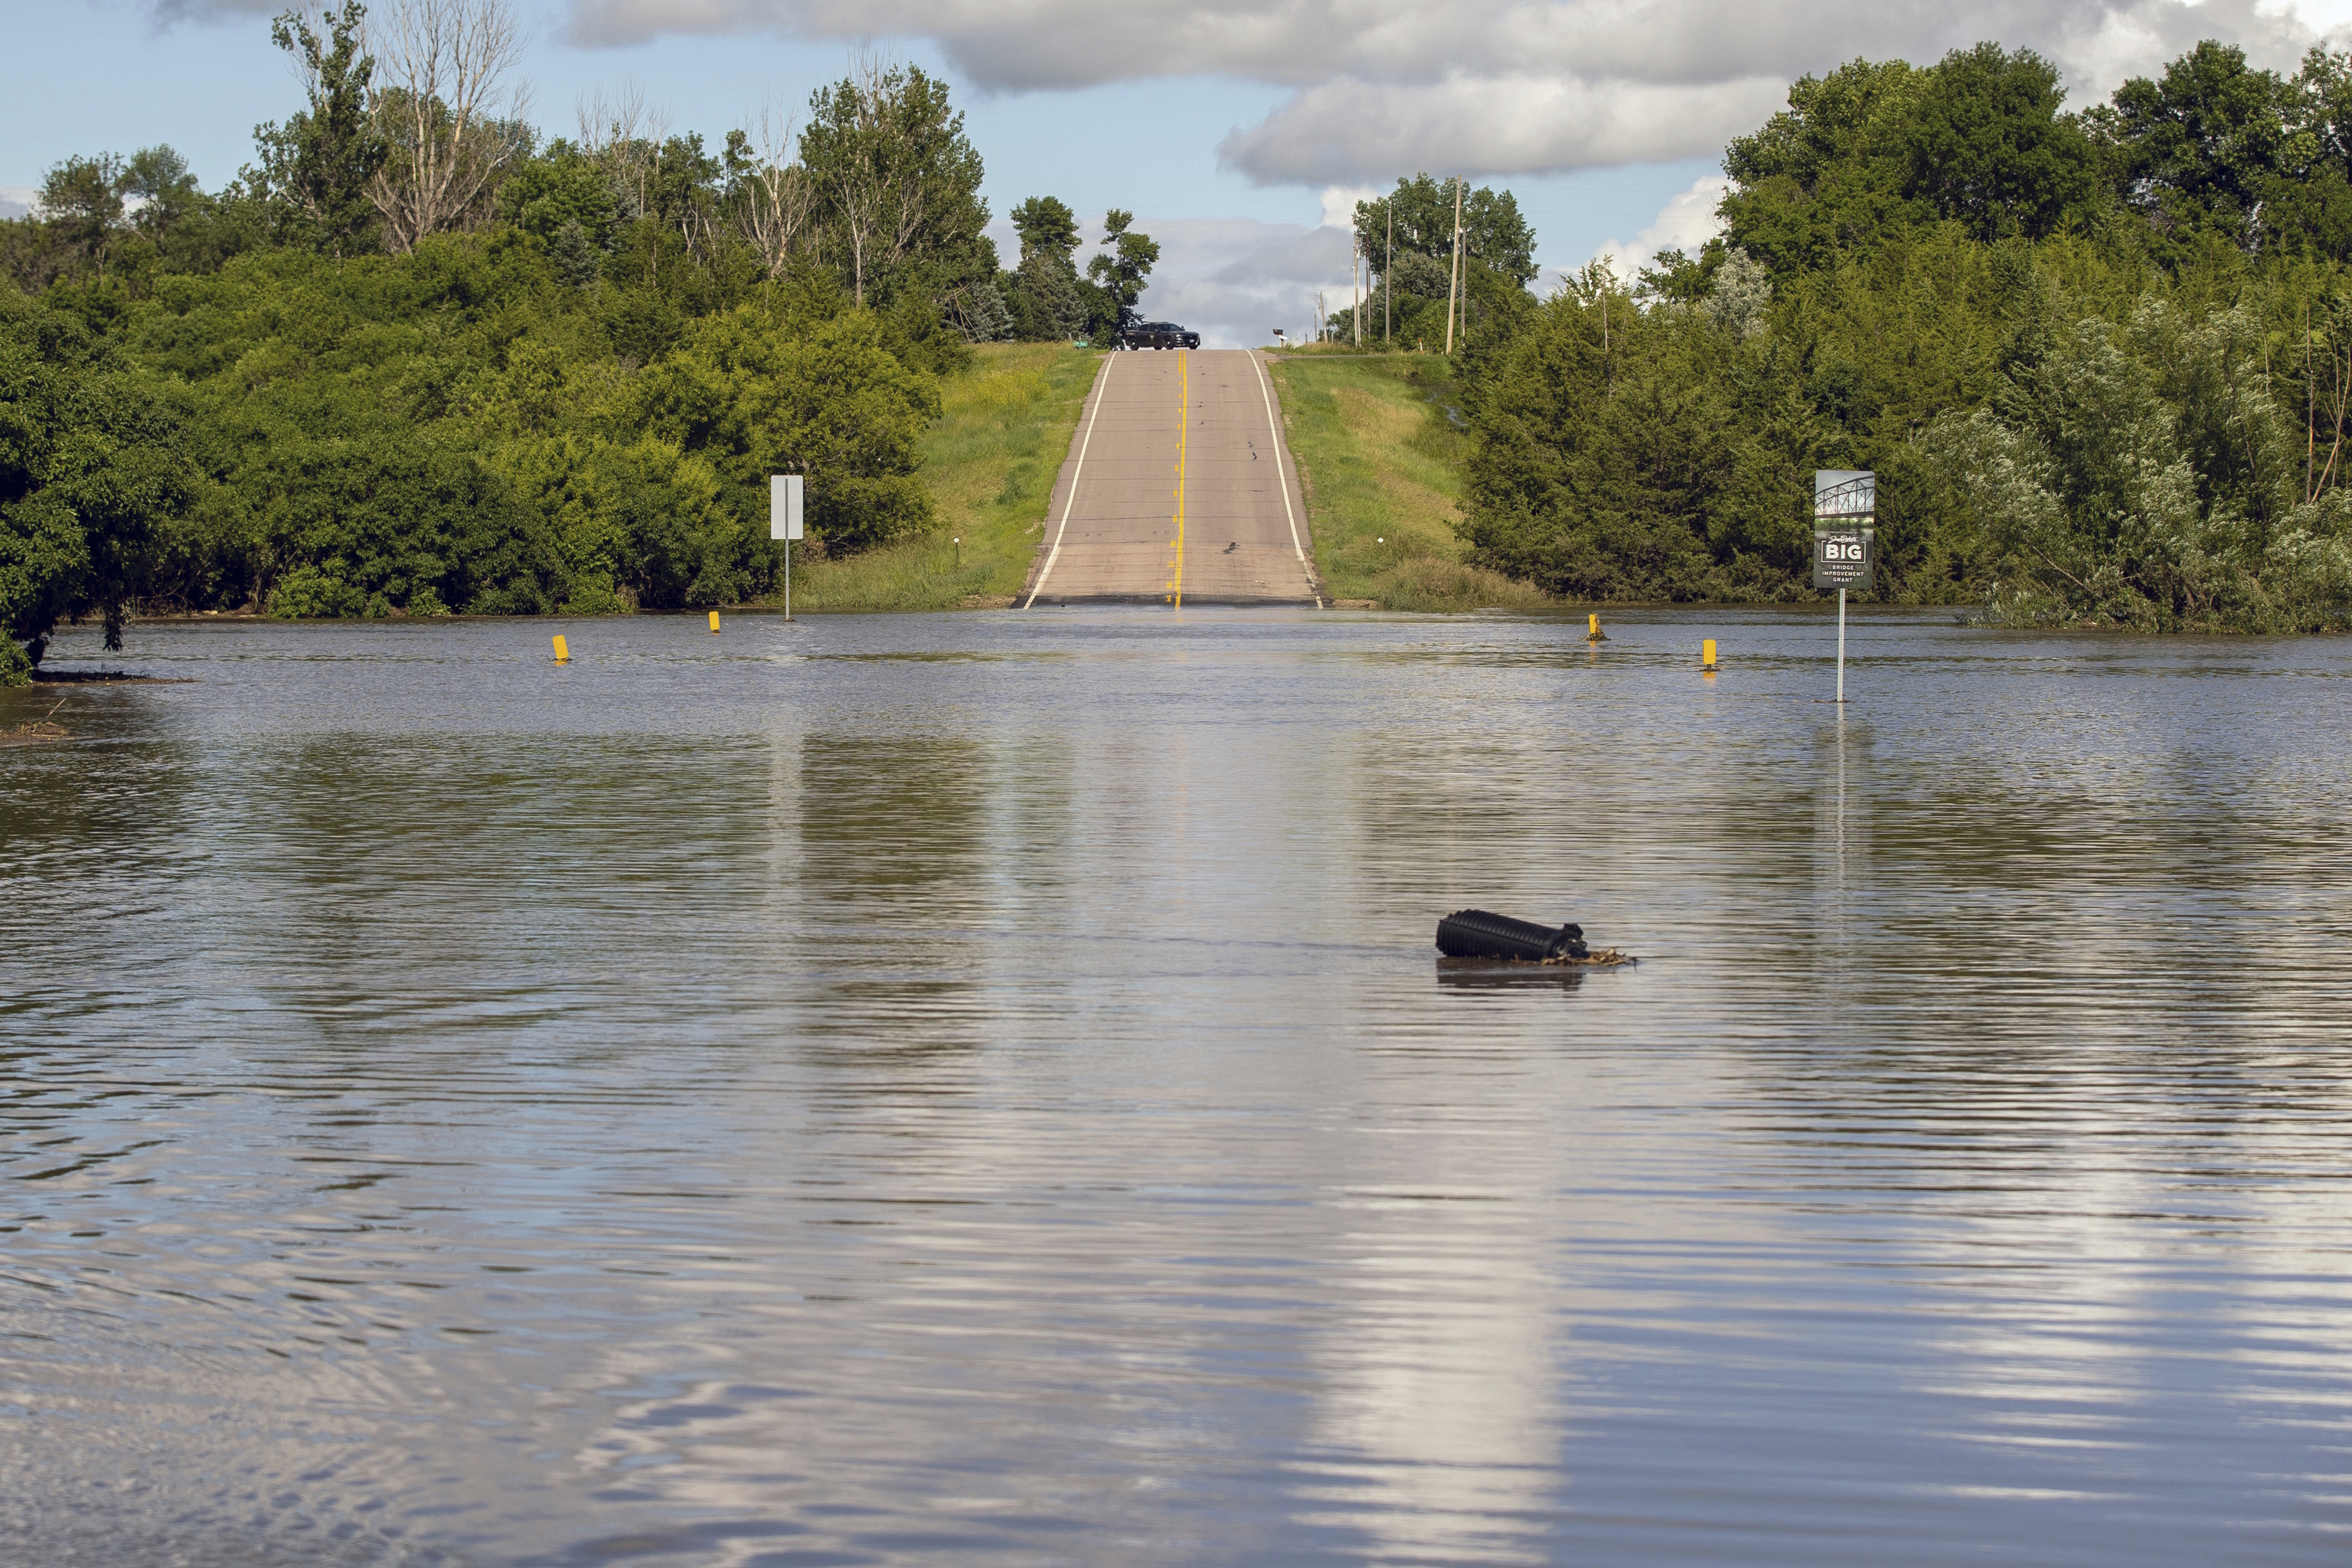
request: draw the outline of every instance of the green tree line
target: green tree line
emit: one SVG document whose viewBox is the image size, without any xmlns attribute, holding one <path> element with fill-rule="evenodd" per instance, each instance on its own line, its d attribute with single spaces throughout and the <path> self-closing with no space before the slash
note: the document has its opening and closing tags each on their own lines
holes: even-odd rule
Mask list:
<svg viewBox="0 0 2352 1568">
<path fill-rule="evenodd" d="M 2065 110 L 2056 69 L 2032 53 L 1986 43 L 1927 67 L 1861 60 L 1791 86 L 1786 110 L 1727 150 L 1722 235 L 1696 256 L 1669 251 L 1631 280 L 1592 264 L 1548 296 L 1476 310 L 1457 375 L 1471 434 L 1466 531 L 1484 563 L 1576 598 L 1809 599 L 1811 469 L 1879 470 L 1880 599 L 1976 605 L 1997 623 L 2263 631 L 2342 627 L 2352 601 L 2352 500 L 2345 489 L 2352 383 L 2352 57 L 2315 49 L 2293 77 L 2251 68 L 2240 50 L 2209 42 L 2081 112 Z M 1415 278 L 1435 252 L 1416 242 Z"/>
<path fill-rule="evenodd" d="M 1388 195 L 1358 203 L 1353 213 L 1354 242 L 1369 263 L 1369 293 L 1361 304 L 1363 343 L 1438 350 L 1447 342 L 1448 294 L 1455 298 L 1456 331 L 1466 336 L 1474 324 L 1480 334 L 1514 328 L 1532 303 L 1526 291 L 1538 276 L 1535 233 L 1521 215 L 1511 192 L 1463 186 L 1459 194 L 1462 238 L 1457 283 L 1455 250 L 1456 183 L 1423 174 L 1401 179 Z M 1352 300 L 1329 315 L 1325 325 L 1335 342 L 1354 342 L 1358 305 Z"/>
<path fill-rule="evenodd" d="M 289 11 L 270 30 L 307 85 L 299 108 L 257 131 L 254 163 L 208 193 L 170 147 L 68 159 L 47 174 L 34 214 L 0 228 L 0 681 L 25 679 L 59 623 L 95 616 L 113 647 L 132 613 L 240 608 L 294 617 L 598 611 L 733 603 L 768 592 L 781 560 L 766 538 L 766 476 L 804 471 L 814 549 L 854 552 L 932 525 L 916 446 L 973 342 L 1107 331 L 1132 311 L 1156 247 L 1110 214 L 1108 263 L 1078 277 L 1076 217 L 1051 197 L 1022 204 L 1023 264 L 1002 269 L 980 195 L 983 165 L 943 84 L 916 68 L 869 66 L 814 91 L 796 129 L 768 118 L 709 148 L 698 135 L 669 135 L 633 100 L 589 104 L 575 137 L 544 138 L 483 89 L 513 53 L 494 35 L 464 71 L 396 47 L 406 35 L 348 0 L 314 20 Z M 436 0 L 390 0 L 399 25 Z"/>
</svg>

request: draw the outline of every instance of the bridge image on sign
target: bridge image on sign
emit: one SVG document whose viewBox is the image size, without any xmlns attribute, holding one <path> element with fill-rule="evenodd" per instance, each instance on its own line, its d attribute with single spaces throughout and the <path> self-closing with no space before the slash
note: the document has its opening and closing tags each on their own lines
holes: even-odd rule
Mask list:
<svg viewBox="0 0 2352 1568">
<path fill-rule="evenodd" d="M 1857 519 L 1867 522 L 1874 514 L 1875 473 L 1868 470 L 1816 470 L 1816 497 L 1815 514 L 1817 521 L 1833 519 Z"/>
</svg>

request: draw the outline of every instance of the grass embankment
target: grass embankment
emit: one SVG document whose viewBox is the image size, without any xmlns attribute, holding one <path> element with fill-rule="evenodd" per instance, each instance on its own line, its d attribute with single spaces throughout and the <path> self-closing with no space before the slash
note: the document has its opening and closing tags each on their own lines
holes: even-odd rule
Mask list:
<svg viewBox="0 0 2352 1568">
<path fill-rule="evenodd" d="M 1318 568 L 1333 600 L 1408 611 L 1464 611 L 1486 607 L 1538 608 L 1556 603 L 1538 588 L 1465 562 L 1467 548 L 1456 534 L 1467 439 L 1453 426 L 1441 405 L 1448 400 L 1449 362 L 1436 355 L 1348 353 L 1283 359 L 1273 366 L 1291 448 L 1307 500 Z"/>
<path fill-rule="evenodd" d="M 942 384 L 943 416 L 922 441 L 922 476 L 938 506 L 937 530 L 845 558 L 793 563 L 793 598 L 794 610 L 934 610 L 1009 602 L 1021 586 L 1043 529 L 1050 495 L 1100 354 L 1056 343 L 980 345 L 971 366 Z"/>
</svg>

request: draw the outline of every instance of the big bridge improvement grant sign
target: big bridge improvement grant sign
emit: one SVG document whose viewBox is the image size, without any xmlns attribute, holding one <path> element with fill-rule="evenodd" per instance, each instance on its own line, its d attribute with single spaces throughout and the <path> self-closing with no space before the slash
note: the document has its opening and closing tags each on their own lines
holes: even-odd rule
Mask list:
<svg viewBox="0 0 2352 1568">
<path fill-rule="evenodd" d="M 1816 589 L 1870 589 L 1874 584 L 1875 472 L 1853 470 L 1817 470 L 1813 535 L 1812 582 Z"/>
<path fill-rule="evenodd" d="M 1844 704 L 1846 593 L 1849 587 L 1866 590 L 1872 586 L 1874 560 L 1875 472 L 1861 470 L 1816 470 L 1812 584 L 1818 589 L 1835 588 L 1838 592 L 1838 643 L 1836 702 Z"/>
</svg>

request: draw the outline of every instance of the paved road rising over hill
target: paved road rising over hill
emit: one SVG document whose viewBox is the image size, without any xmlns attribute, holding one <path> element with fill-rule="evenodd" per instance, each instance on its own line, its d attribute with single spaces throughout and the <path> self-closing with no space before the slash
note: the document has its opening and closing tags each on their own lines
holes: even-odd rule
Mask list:
<svg viewBox="0 0 2352 1568">
<path fill-rule="evenodd" d="M 1251 604 L 1321 602 L 1308 563 L 1307 513 L 1285 446 L 1271 382 L 1257 353 L 1244 351 L 1161 351 L 1108 354 L 1082 414 L 1047 516 L 1045 540 L 1020 603 L 1122 602 Z"/>
</svg>

